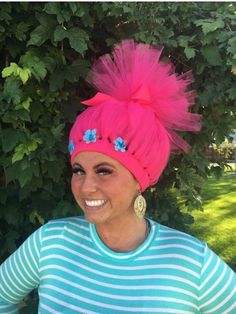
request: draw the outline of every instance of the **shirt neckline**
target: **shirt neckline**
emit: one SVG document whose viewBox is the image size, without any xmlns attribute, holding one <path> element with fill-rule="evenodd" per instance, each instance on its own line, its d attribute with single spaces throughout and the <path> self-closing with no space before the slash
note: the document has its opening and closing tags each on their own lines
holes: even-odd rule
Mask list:
<svg viewBox="0 0 236 314">
<path fill-rule="evenodd" d="M 157 224 L 152 221 L 152 220 L 145 218 L 149 221 L 150 225 L 150 231 L 147 237 L 143 243 L 134 250 L 127 252 L 118 252 L 114 251 L 107 247 L 104 243 L 100 238 L 97 232 L 95 224 L 89 224 L 90 234 L 93 242 L 96 247 L 101 254 L 111 259 L 114 259 L 118 261 L 125 261 L 133 259 L 140 255 L 149 247 L 153 240 L 158 228 L 157 229 Z"/>
</svg>

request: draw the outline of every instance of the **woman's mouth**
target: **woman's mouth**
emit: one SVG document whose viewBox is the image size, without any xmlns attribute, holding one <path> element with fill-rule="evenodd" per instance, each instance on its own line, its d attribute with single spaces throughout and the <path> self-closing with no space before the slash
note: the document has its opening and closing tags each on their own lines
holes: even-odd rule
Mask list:
<svg viewBox="0 0 236 314">
<path fill-rule="evenodd" d="M 106 200 L 84 200 L 84 202 L 86 206 L 92 208 L 90 207 L 97 208 L 103 206 L 106 202 Z"/>
</svg>

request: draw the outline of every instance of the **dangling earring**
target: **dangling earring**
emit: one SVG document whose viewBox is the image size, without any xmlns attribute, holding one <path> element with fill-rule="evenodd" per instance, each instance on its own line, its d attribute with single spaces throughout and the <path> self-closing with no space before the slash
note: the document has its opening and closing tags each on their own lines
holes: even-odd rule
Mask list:
<svg viewBox="0 0 236 314">
<path fill-rule="evenodd" d="M 147 205 L 146 202 L 145 198 L 143 197 L 141 193 L 139 193 L 139 194 L 136 198 L 134 202 L 134 210 L 136 214 L 140 219 L 144 217 Z"/>
</svg>

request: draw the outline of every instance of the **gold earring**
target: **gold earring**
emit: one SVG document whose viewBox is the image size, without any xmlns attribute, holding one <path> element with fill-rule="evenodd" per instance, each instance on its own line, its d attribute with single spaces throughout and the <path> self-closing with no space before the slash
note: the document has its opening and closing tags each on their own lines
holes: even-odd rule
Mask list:
<svg viewBox="0 0 236 314">
<path fill-rule="evenodd" d="M 146 202 L 145 198 L 141 195 L 141 192 L 136 198 L 134 202 L 134 210 L 136 214 L 140 219 L 144 217 L 147 205 Z"/>
</svg>

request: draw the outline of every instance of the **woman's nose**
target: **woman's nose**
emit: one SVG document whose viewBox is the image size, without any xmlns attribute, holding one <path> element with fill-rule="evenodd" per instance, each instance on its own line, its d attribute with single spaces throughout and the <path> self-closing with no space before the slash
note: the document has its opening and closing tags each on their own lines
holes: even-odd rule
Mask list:
<svg viewBox="0 0 236 314">
<path fill-rule="evenodd" d="M 91 193 L 96 192 L 97 188 L 96 178 L 95 180 L 94 176 L 86 174 L 83 179 L 83 181 L 81 187 L 81 191 L 84 193 Z"/>
</svg>

